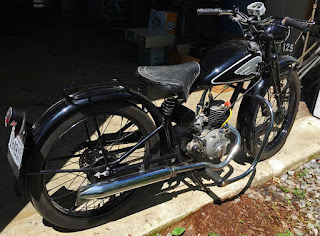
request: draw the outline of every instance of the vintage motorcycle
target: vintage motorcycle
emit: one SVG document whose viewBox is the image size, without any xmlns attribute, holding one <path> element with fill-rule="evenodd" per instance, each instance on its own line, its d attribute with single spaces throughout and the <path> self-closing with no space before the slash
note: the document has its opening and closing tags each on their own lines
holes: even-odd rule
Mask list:
<svg viewBox="0 0 320 236">
<path fill-rule="evenodd" d="M 115 80 L 99 83 L 72 86 L 62 89 L 65 97 L 52 106 L 33 124 L 27 123 L 25 113 L 14 108 L 9 108 L 5 118 L 5 124 L 12 127 L 9 143 L 8 159 L 13 170 L 17 195 L 28 196 L 36 209 L 46 220 L 60 227 L 77 230 L 93 227 L 118 218 L 126 212 L 144 193 L 148 185 L 166 180 L 180 173 L 189 172 L 193 174 L 202 169 L 219 186 L 223 186 L 243 178 L 252 172 L 259 161 L 269 158 L 279 151 L 284 144 L 295 120 L 300 98 L 300 88 L 299 79 L 294 67 L 298 61 L 290 56 L 278 56 L 277 45 L 285 40 L 291 27 L 307 30 L 308 24 L 287 17 L 281 20 L 270 17 L 265 19 L 260 19 L 265 11 L 264 5 L 258 2 L 248 6 L 249 17 L 237 9 L 227 10 L 204 8 L 197 11 L 199 15 L 226 15 L 241 26 L 244 36 L 243 40 L 233 40 L 225 42 L 210 51 L 199 63 L 195 62 L 170 66 L 141 66 L 136 70 L 140 82 L 137 92 Z M 241 148 L 254 159 L 251 166 L 245 173 L 233 178 L 222 177 L 216 172 L 227 166 Z M 190 110 L 182 104 L 186 102 L 192 86 L 195 82 L 204 85 L 205 89 L 195 111 Z M 212 95 L 211 88 L 215 85 L 225 85 L 234 89 L 230 102 L 221 101 Z M 148 97 L 148 89 L 151 85 L 167 92 L 161 107 L 156 107 Z M 228 124 L 234 104 L 242 98 L 235 128 Z M 199 178 L 194 174 L 195 179 L 201 187 L 207 190 Z"/>
</svg>

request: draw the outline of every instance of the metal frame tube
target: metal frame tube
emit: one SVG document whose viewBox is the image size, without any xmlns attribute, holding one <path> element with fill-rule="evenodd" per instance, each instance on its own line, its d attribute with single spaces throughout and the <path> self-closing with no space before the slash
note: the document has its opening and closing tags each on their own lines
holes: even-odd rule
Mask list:
<svg viewBox="0 0 320 236">
<path fill-rule="evenodd" d="M 153 131 L 146 137 L 138 143 L 123 155 L 119 158 L 113 162 L 112 162 L 108 164 L 113 165 L 119 163 L 126 158 L 131 154 L 141 145 L 142 145 L 157 133 L 164 127 L 164 124 L 161 125 Z"/>
<path fill-rule="evenodd" d="M 305 56 L 317 45 L 320 41 L 320 40 L 319 40 L 315 42 L 305 53 L 301 55 L 298 59 L 299 62 L 304 59 Z M 303 65 L 305 61 L 303 61 L 301 66 L 303 67 Z"/>
<path fill-rule="evenodd" d="M 241 137 L 238 131 L 232 126 L 227 126 L 230 130 L 236 137 L 236 143 L 233 148 L 224 162 L 217 164 L 213 164 L 208 162 L 204 162 L 182 165 L 152 169 L 135 173 L 96 184 L 80 187 L 78 191 L 77 204 L 81 204 L 91 199 L 103 198 L 114 194 L 123 192 L 166 180 L 172 177 L 177 174 L 196 170 L 208 168 L 214 170 L 219 170 L 225 167 L 232 160 L 239 149 L 241 144 Z"/>
<path fill-rule="evenodd" d="M 115 194 L 120 193 L 138 188 L 159 182 L 169 179 L 175 175 L 181 173 L 193 171 L 207 168 L 215 171 L 224 168 L 231 161 L 241 145 L 241 138 L 239 132 L 231 126 L 227 126 L 236 137 L 237 141 L 233 148 L 224 162 L 217 164 L 213 164 L 208 162 L 204 162 L 182 165 L 152 169 L 131 174 L 126 176 L 120 177 L 95 184 L 84 186 L 79 188 L 76 204 L 79 205 L 89 200 L 94 199 L 107 197 Z M 257 155 L 254 160 L 250 168 L 242 174 L 238 176 L 228 180 L 221 179 L 223 183 L 217 183 L 224 186 L 230 183 L 234 182 L 247 176 L 255 169 L 257 164 L 260 160 L 260 158 L 265 147 L 272 129 L 274 121 L 274 113 L 271 104 L 263 97 L 259 95 L 253 96 L 264 104 L 268 109 L 270 116 L 270 123 Z"/>
<path fill-rule="evenodd" d="M 265 147 L 272 129 L 274 121 L 274 113 L 271 104 L 263 97 L 259 95 L 256 95 L 255 98 L 256 98 L 264 104 L 268 109 L 270 116 L 270 124 L 266 133 L 263 141 L 261 145 L 257 155 L 254 160 L 251 166 L 247 171 L 240 175 L 231 179 L 227 180 L 226 180 L 221 184 L 224 186 L 228 184 L 236 181 L 245 177 L 251 173 L 256 167 L 256 166 L 260 160 L 260 158 Z"/>
<path fill-rule="evenodd" d="M 317 10 L 318 0 L 315 0 L 313 5 L 313 9 L 311 15 L 310 21 L 313 21 L 315 16 L 316 8 Z M 308 31 L 305 42 L 303 49 L 303 50 L 302 54 L 303 56 L 306 51 L 307 46 L 309 38 L 310 32 L 311 31 Z M 300 65 L 301 66 L 303 62 L 303 58 L 301 58 Z"/>
<path fill-rule="evenodd" d="M 302 71 L 299 71 L 299 78 L 301 79 L 315 66 L 320 60 L 320 56 L 318 56 L 311 64 L 306 66 L 306 68 L 304 67 Z"/>
</svg>

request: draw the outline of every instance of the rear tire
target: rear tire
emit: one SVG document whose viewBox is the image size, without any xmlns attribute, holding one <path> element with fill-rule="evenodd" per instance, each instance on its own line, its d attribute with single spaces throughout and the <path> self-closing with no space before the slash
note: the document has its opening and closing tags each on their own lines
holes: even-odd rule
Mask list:
<svg viewBox="0 0 320 236">
<path fill-rule="evenodd" d="M 83 210 L 75 207 L 72 203 L 78 187 L 88 184 L 108 179 L 108 178 L 97 179 L 93 174 L 87 174 L 82 172 L 80 181 L 84 179 L 80 185 L 76 178 L 80 178 L 80 173 L 72 173 L 75 177 L 64 183 L 66 177 L 62 174 L 42 175 L 30 175 L 28 178 L 28 184 L 30 191 L 31 201 L 35 208 L 46 220 L 55 225 L 66 229 L 77 230 L 85 229 L 97 226 L 118 218 L 124 215 L 136 202 L 143 194 L 146 187 L 126 192 L 100 200 L 93 204 L 93 209 L 88 209 L 89 202 L 85 205 Z M 85 167 L 89 163 L 94 163 L 101 152 L 96 151 L 98 146 L 93 147 L 89 145 L 94 139 L 95 132 L 93 126 L 87 125 L 94 120 L 88 107 L 72 114 L 67 119 L 62 121 L 48 137 L 43 143 L 38 154 L 34 156 L 30 168 L 32 170 L 41 170 L 50 169 L 49 166 L 53 163 L 52 169 L 63 168 L 68 164 L 70 169 Z M 121 117 L 121 123 L 126 118 L 128 124 L 133 123 L 122 135 L 127 135 L 117 139 L 119 140 L 138 135 L 137 142 L 152 132 L 155 128 L 154 124 L 147 114 L 137 107 L 129 103 L 116 101 L 111 103 L 95 104 L 94 107 L 100 129 L 106 132 L 110 129 L 114 129 L 117 124 L 112 124 L 112 119 L 117 116 Z M 145 161 L 160 156 L 160 140 L 158 135 L 154 135 L 140 150 L 144 147 L 144 152 L 140 151 L 137 158 L 131 157 L 134 153 L 129 156 L 134 161 Z M 108 151 L 108 155 L 112 152 L 108 158 L 116 158 L 122 155 L 121 149 L 129 146 L 128 141 L 121 147 L 120 142 L 110 138 L 106 143 L 111 142 L 109 146 L 105 145 L 104 149 Z M 72 149 L 72 158 L 65 160 L 65 156 L 62 164 L 54 164 L 57 159 L 56 155 L 69 155 L 67 149 Z M 62 181 L 62 185 L 57 184 L 55 191 L 53 185 L 54 181 Z M 78 139 L 82 140 L 81 146 L 75 143 Z M 83 129 L 90 130 L 88 137 Z M 111 131 L 111 135 L 119 135 L 115 131 Z M 66 149 L 59 146 L 67 144 Z M 99 120 L 99 117 L 108 117 L 103 119 Z M 68 136 L 77 138 L 71 140 Z M 121 124 L 120 129 L 126 124 Z M 107 123 L 107 119 L 111 120 Z M 106 138 L 102 141 L 106 142 Z M 67 202 L 67 197 L 70 198 Z"/>
<path fill-rule="evenodd" d="M 265 160 L 276 154 L 283 146 L 291 130 L 297 114 L 300 98 L 300 82 L 296 71 L 292 69 L 286 69 L 281 72 L 280 76 L 282 87 L 282 92 L 284 96 L 285 116 L 282 121 L 279 117 L 278 109 L 274 95 L 272 86 L 266 86 L 262 91 L 260 95 L 266 98 L 271 104 L 275 113 L 275 123 L 268 139 L 268 141 L 262 154 L 260 160 Z M 254 159 L 258 153 L 260 145 L 265 136 L 264 135 L 269 124 L 268 120 L 271 117 L 267 117 L 268 112 L 264 111 L 260 103 L 256 102 L 253 104 L 248 104 L 251 108 L 249 114 L 247 114 L 246 125 L 245 139 L 247 143 L 248 151 L 249 155 Z"/>
</svg>

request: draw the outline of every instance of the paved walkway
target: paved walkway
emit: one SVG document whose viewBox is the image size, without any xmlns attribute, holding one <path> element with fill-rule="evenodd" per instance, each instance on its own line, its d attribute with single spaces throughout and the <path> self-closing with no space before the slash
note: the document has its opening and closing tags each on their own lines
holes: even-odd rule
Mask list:
<svg viewBox="0 0 320 236">
<path fill-rule="evenodd" d="M 207 194 L 201 191 L 189 175 L 181 175 L 169 182 L 153 185 L 149 193 L 138 203 L 134 209 L 121 219 L 92 229 L 74 233 L 68 233 L 68 235 L 92 235 L 131 236 L 147 235 L 151 232 L 174 221 L 178 220 L 208 203 L 220 198 L 222 200 L 232 197 L 241 192 L 248 183 L 249 177 L 227 186 L 223 188 L 213 187 L 213 182 L 209 180 L 205 180 L 206 185 L 210 188 L 211 193 Z M 303 163 L 307 162 L 309 157 L 314 154 L 320 152 L 320 120 L 309 115 L 304 104 L 305 103 L 301 103 L 299 113 L 291 133 L 285 145 L 280 152 L 268 160 L 259 163 L 255 177 L 250 182 L 252 186 L 260 184 L 268 180 L 274 176 L 284 173 L 290 169 L 294 169 L 298 167 Z M 3 235 L 57 235 L 64 234 L 50 227 L 44 225 L 42 217 L 36 212 L 29 202 L 21 211 L 7 226 L 1 233 Z M 235 171 L 231 174 L 235 176 L 249 167 L 249 160 L 240 155 L 231 164 Z M 196 92 L 189 100 L 188 105 L 194 107 L 198 100 L 199 92 Z M 235 115 L 230 123 L 234 125 L 235 119 Z M 224 169 L 226 174 L 231 169 Z"/>
</svg>

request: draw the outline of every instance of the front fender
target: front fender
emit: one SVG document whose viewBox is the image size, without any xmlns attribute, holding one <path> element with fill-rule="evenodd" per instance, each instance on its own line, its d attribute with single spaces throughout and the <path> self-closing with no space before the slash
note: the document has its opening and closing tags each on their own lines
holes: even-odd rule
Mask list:
<svg viewBox="0 0 320 236">
<path fill-rule="evenodd" d="M 237 120 L 237 124 L 236 126 L 242 137 L 243 137 L 245 132 L 247 131 L 246 128 L 246 119 L 251 115 L 250 112 L 253 109 L 254 103 L 252 96 L 264 94 L 270 85 L 271 82 L 269 78 L 264 78 L 255 86 L 250 94 L 251 96 L 244 96 L 241 103 L 238 114 Z M 295 64 L 299 63 L 297 59 L 291 56 L 280 56 L 279 61 L 279 65 L 280 73 L 285 70 L 289 68 L 294 68 Z M 244 150 L 248 150 L 249 147 L 246 146 L 246 140 L 243 140 Z M 250 87 L 254 85 L 255 81 L 252 81 L 249 85 L 248 87 Z"/>
<path fill-rule="evenodd" d="M 25 160 L 24 170 L 20 173 L 25 173 L 22 177 L 23 184 L 18 185 L 20 196 L 25 196 L 27 185 L 25 180 L 32 160 L 39 150 L 46 139 L 55 128 L 71 114 L 84 107 L 89 105 L 89 96 L 93 104 L 106 101 L 115 100 L 119 100 L 129 102 L 133 104 L 142 104 L 150 113 L 157 127 L 162 124 L 163 118 L 161 113 L 157 107 L 145 96 L 128 88 L 120 87 L 115 87 L 113 88 L 100 88 L 84 91 L 71 97 L 76 98 L 70 102 L 66 99 L 62 99 L 50 107 L 32 126 L 31 133 L 28 137 L 29 148 L 29 152 L 28 156 L 24 156 Z M 161 149 L 162 153 L 167 152 L 166 148 L 169 146 L 167 142 L 167 135 L 169 135 L 168 131 L 164 130 L 159 133 L 161 142 Z"/>
<path fill-rule="evenodd" d="M 280 72 L 283 68 L 284 69 L 291 66 L 292 67 L 294 67 L 294 65 L 299 63 L 299 61 L 295 58 L 291 56 L 289 56 L 283 55 L 285 56 L 280 56 L 279 59 L 279 64 Z"/>
<path fill-rule="evenodd" d="M 243 138 L 246 131 L 247 131 L 248 127 L 246 127 L 247 120 L 251 114 L 250 111 L 252 111 L 254 104 L 254 102 L 252 96 L 264 94 L 264 92 L 270 86 L 270 82 L 267 78 L 263 78 L 252 90 L 250 93 L 250 96 L 244 96 L 243 98 L 238 112 L 237 121 L 236 127 L 240 134 L 242 138 Z M 247 144 L 246 140 L 242 140 L 243 150 L 246 151 L 248 150 Z M 249 85 L 248 88 L 249 88 L 255 84 L 256 83 L 252 81 Z"/>
</svg>

